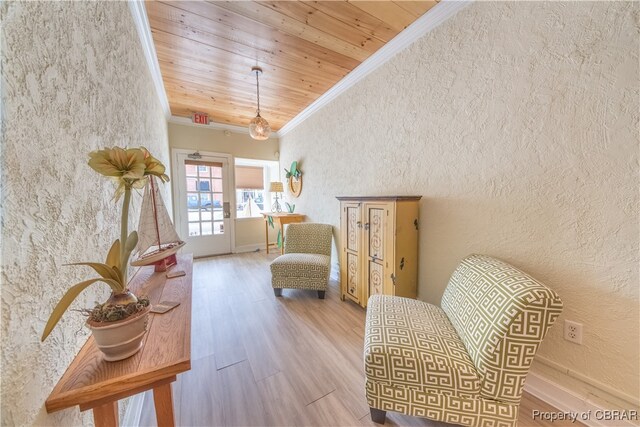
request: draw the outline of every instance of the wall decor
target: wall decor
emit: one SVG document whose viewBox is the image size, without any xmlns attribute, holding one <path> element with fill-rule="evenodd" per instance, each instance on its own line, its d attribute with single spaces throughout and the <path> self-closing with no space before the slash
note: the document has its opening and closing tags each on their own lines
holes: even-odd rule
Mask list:
<svg viewBox="0 0 640 427">
<path fill-rule="evenodd" d="M 302 173 L 298 166 L 298 161 L 293 161 L 290 167 L 290 170 L 285 169 L 286 175 L 288 182 L 288 187 L 291 193 L 295 197 L 299 197 L 302 189 Z"/>
</svg>

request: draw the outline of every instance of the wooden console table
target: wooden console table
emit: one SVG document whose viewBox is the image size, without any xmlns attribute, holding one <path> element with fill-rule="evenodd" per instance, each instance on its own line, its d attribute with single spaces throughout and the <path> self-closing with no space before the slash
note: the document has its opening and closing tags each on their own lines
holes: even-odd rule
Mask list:
<svg viewBox="0 0 640 427">
<path fill-rule="evenodd" d="M 118 426 L 118 400 L 153 388 L 156 415 L 159 426 L 175 426 L 171 385 L 178 374 L 191 369 L 190 348 L 192 289 L 192 254 L 178 256 L 178 264 L 168 271 L 185 271 L 185 276 L 167 279 L 165 273 L 154 273 L 154 266 L 140 268 L 128 287 L 136 294 L 149 296 L 152 305 L 164 301 L 180 302 L 179 306 L 163 314 L 149 313 L 149 322 L 142 349 L 130 358 L 116 362 L 106 362 L 91 336 L 87 341 L 51 393 L 45 404 L 48 413 L 76 406 L 82 411 L 93 409 L 95 426 Z"/>
<path fill-rule="evenodd" d="M 274 224 L 278 224 L 279 226 L 282 238 L 281 254 L 285 253 L 284 252 L 284 226 L 285 224 L 302 222 L 305 216 L 306 215 L 293 213 L 273 212 L 265 212 L 261 214 L 264 216 L 265 226 L 266 252 L 268 255 L 270 246 L 269 239 L 269 217 L 272 217 Z M 277 243 L 271 244 L 277 247 Z"/>
</svg>

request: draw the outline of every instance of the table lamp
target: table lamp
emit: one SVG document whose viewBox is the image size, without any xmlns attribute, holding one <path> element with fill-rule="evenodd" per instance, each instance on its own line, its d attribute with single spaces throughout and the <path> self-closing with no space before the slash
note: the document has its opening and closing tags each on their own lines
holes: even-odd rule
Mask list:
<svg viewBox="0 0 640 427">
<path fill-rule="evenodd" d="M 278 200 L 278 193 L 282 193 L 284 191 L 283 184 L 282 182 L 271 182 L 269 191 L 273 193 L 275 193 L 275 202 L 272 207 L 272 212 L 282 212 L 282 208 Z"/>
</svg>

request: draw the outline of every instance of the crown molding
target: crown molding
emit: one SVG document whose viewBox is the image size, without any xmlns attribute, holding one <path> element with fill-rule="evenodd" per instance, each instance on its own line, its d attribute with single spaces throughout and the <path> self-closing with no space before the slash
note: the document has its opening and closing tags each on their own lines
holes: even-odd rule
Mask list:
<svg viewBox="0 0 640 427">
<path fill-rule="evenodd" d="M 162 78 L 148 19 L 143 1 L 133 0 L 127 0 L 135 24 L 152 79 L 158 97 L 166 118 L 169 119 L 171 115 L 169 104 Z"/>
<path fill-rule="evenodd" d="M 276 134 L 281 138 L 316 112 L 336 98 L 397 54 L 451 17 L 459 11 L 469 5 L 472 1 L 443 0 L 419 18 L 348 74 L 336 84 L 281 128 Z"/>
<path fill-rule="evenodd" d="M 248 127 L 226 124 L 211 121 L 208 125 L 194 123 L 190 118 L 179 116 L 172 115 L 168 121 L 171 123 L 209 129 L 214 130 L 227 130 L 236 133 L 249 135 L 249 131 Z M 277 132 L 272 132 L 268 139 L 278 138 Z"/>
</svg>

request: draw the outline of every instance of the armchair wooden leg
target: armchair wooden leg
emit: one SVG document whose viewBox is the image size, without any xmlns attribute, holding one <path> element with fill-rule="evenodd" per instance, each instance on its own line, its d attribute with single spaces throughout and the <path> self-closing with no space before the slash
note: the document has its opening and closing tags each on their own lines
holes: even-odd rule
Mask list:
<svg viewBox="0 0 640 427">
<path fill-rule="evenodd" d="M 319 300 L 320 299 L 324 299 L 325 297 L 325 291 L 321 291 L 319 290 L 317 291 L 318 295 Z"/>
<path fill-rule="evenodd" d="M 370 413 L 372 421 L 378 424 L 384 424 L 386 420 L 386 411 L 370 407 Z"/>
<path fill-rule="evenodd" d="M 276 297 L 281 297 L 282 295 L 282 288 L 273 288 L 274 293 Z"/>
</svg>

